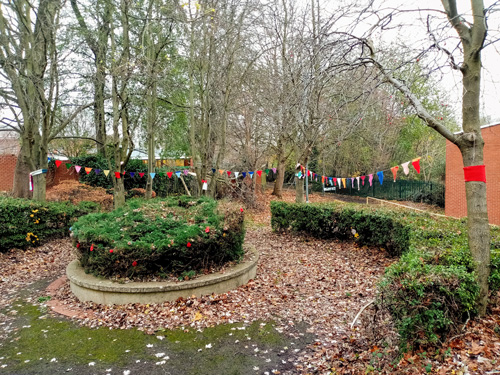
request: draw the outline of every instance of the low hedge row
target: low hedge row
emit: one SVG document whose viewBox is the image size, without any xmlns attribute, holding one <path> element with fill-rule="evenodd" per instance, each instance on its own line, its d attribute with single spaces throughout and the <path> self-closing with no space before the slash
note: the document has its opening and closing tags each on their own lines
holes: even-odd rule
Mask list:
<svg viewBox="0 0 500 375">
<path fill-rule="evenodd" d="M 153 277 L 165 277 L 171 274 L 191 274 L 232 261 L 239 260 L 243 254 L 242 246 L 245 233 L 243 223 L 244 216 L 239 207 L 225 203 L 219 203 L 207 198 L 194 198 L 184 196 L 175 198 L 149 200 L 135 199 L 127 201 L 126 206 L 108 213 L 91 214 L 81 218 L 72 228 L 79 259 L 86 272 L 103 277 L 127 277 L 132 278 Z"/>
<path fill-rule="evenodd" d="M 304 204 L 293 204 L 271 201 L 272 225 L 275 230 L 289 230 L 323 238 L 351 239 L 361 244 L 383 246 L 393 255 L 401 256 L 399 260 L 387 268 L 383 278 L 378 287 L 377 303 L 390 311 L 401 338 L 401 349 L 406 350 L 416 346 L 433 344 L 455 331 L 475 310 L 475 302 L 479 290 L 474 270 L 474 265 L 468 246 L 466 220 L 442 219 L 435 219 L 426 214 L 380 209 L 366 208 L 349 204 L 308 205 Z M 492 257 L 490 287 L 494 291 L 500 288 L 500 230 L 496 227 L 492 232 Z"/>
<path fill-rule="evenodd" d="M 24 249 L 29 247 L 38 245 L 54 238 L 62 237 L 69 234 L 69 229 L 73 222 L 79 217 L 98 210 L 99 205 L 91 202 L 82 202 L 77 205 L 74 205 L 68 202 L 38 202 L 26 199 L 18 199 L 6 197 L 0 197 L 0 252 L 5 252 L 13 248 Z"/>
</svg>

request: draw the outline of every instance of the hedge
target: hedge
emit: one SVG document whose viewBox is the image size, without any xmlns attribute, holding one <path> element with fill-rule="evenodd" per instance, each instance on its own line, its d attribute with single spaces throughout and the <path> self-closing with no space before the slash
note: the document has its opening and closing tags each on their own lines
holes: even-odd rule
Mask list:
<svg viewBox="0 0 500 375">
<path fill-rule="evenodd" d="M 73 222 L 79 217 L 98 210 L 99 205 L 91 202 L 82 202 L 77 205 L 74 205 L 68 202 L 39 202 L 26 199 L 21 199 L 5 197 L 0 197 L 0 252 L 5 252 L 14 248 L 23 249 L 41 244 L 47 241 L 55 238 L 62 237 L 69 234 L 69 229 Z"/>
<path fill-rule="evenodd" d="M 238 261 L 243 255 L 244 228 L 243 223 L 244 216 L 239 207 L 226 203 L 219 203 L 207 198 L 193 198 L 184 196 L 179 198 L 157 199 L 148 201 L 141 199 L 132 199 L 127 202 L 126 206 L 108 213 L 91 214 L 78 220 L 73 226 L 73 234 L 80 262 L 86 272 L 99 276 L 121 278 L 166 277 L 173 274 L 178 275 L 207 271 L 212 267 L 216 267 L 231 261 Z"/>
<path fill-rule="evenodd" d="M 384 246 L 391 255 L 401 256 L 399 260 L 387 268 L 378 288 L 377 297 L 377 304 L 391 313 L 401 338 L 401 349 L 405 350 L 422 345 L 432 345 L 458 329 L 461 323 L 475 313 L 475 301 L 479 292 L 473 261 L 468 246 L 466 220 L 444 219 L 436 219 L 427 214 L 411 213 L 386 209 L 363 208 L 352 204 L 295 204 L 273 201 L 271 206 L 272 217 L 271 221 L 273 229 L 284 231 L 290 230 L 322 238 L 350 239 L 364 245 Z M 500 228 L 492 228 L 492 253 L 490 287 L 492 291 L 500 289 Z"/>
</svg>

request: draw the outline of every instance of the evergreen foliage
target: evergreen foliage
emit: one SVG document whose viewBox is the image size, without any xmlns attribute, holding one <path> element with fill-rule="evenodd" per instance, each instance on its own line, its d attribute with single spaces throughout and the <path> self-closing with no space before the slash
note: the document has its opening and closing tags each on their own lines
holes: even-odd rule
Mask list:
<svg viewBox="0 0 500 375">
<path fill-rule="evenodd" d="M 377 304 L 387 309 L 393 317 L 401 339 L 401 349 L 405 350 L 419 346 L 436 344 L 447 335 L 458 331 L 461 324 L 469 317 L 475 313 L 475 305 L 479 290 L 474 264 L 468 245 L 466 220 L 444 219 L 436 219 L 427 214 L 382 209 L 364 208 L 350 204 L 294 204 L 271 201 L 272 227 L 276 230 L 290 230 L 322 238 L 352 239 L 362 245 L 382 246 L 388 250 L 391 255 L 401 255 L 400 259 L 386 269 L 385 274 L 378 287 Z M 492 263 L 490 280 L 490 289 L 494 291 L 500 289 L 500 229 L 496 227 L 491 230 L 492 238 L 491 249 Z"/>
<path fill-rule="evenodd" d="M 92 214 L 82 218 L 72 227 L 80 261 L 86 272 L 105 277 L 146 277 L 150 276 L 165 277 L 171 274 L 180 274 L 192 271 L 198 272 L 222 265 L 227 262 L 239 260 L 243 254 L 242 246 L 245 233 L 243 223 L 244 216 L 237 207 L 228 203 L 218 203 L 212 199 L 182 196 L 177 198 L 147 200 L 139 199 L 130 199 L 125 206 L 109 213 Z"/>
<path fill-rule="evenodd" d="M 6 197 L 0 197 L 0 252 L 5 252 L 13 248 L 24 249 L 41 244 L 55 238 L 62 237 L 69 234 L 69 228 L 76 218 L 98 210 L 99 206 L 97 203 L 89 202 L 81 202 L 76 205 L 66 202 L 41 202 L 24 199 L 18 199 Z"/>
</svg>

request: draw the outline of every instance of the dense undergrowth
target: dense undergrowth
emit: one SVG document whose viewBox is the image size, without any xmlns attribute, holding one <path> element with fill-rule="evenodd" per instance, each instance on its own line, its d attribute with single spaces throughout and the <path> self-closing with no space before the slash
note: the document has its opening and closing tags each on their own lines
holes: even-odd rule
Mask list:
<svg viewBox="0 0 500 375">
<path fill-rule="evenodd" d="M 185 196 L 176 198 L 150 200 L 134 199 L 127 202 L 126 206 L 108 213 L 91 214 L 81 218 L 73 227 L 73 234 L 80 261 L 86 272 L 105 277 L 145 277 L 152 276 L 165 277 L 170 274 L 189 275 L 221 265 L 229 261 L 239 260 L 243 254 L 242 246 L 245 232 L 243 224 L 244 216 L 240 209 L 234 205 L 205 198 L 193 198 Z"/>
<path fill-rule="evenodd" d="M 392 255 L 401 256 L 399 260 L 387 268 L 384 276 L 378 287 L 377 305 L 390 311 L 401 338 L 401 348 L 404 350 L 416 347 L 436 344 L 450 334 L 457 332 L 462 323 L 475 312 L 475 301 L 478 295 L 479 289 L 474 270 L 474 264 L 468 246 L 466 220 L 444 219 L 432 218 L 429 214 L 414 213 L 384 209 L 364 208 L 350 204 L 327 204 L 317 205 L 293 204 L 274 201 L 271 205 L 272 218 L 271 223 L 274 230 L 298 232 L 317 237 L 326 238 L 350 239 L 362 245 L 373 245 L 383 247 Z M 491 250 L 492 260 L 491 264 L 490 289 L 495 290 L 500 289 L 500 229 L 494 227 L 491 231 L 492 237 Z"/>
<path fill-rule="evenodd" d="M 41 244 L 50 240 L 68 235 L 71 224 L 79 217 L 98 210 L 99 205 L 91 202 L 81 202 L 77 204 L 73 204 L 69 202 L 39 202 L 31 200 L 5 197 L 0 197 L 0 252 L 4 252 L 14 248 L 23 249 Z"/>
</svg>

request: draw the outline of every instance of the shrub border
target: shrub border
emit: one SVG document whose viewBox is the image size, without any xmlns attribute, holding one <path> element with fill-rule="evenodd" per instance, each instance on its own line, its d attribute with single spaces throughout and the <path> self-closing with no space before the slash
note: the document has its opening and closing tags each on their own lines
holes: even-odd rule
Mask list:
<svg viewBox="0 0 500 375">
<path fill-rule="evenodd" d="M 167 301 L 174 301 L 180 297 L 200 296 L 215 293 L 223 293 L 236 288 L 255 278 L 259 254 L 255 247 L 245 244 L 245 252 L 250 258 L 225 271 L 201 276 L 193 280 L 178 282 L 132 282 L 123 284 L 109 280 L 99 278 L 85 273 L 78 260 L 71 261 L 66 270 L 72 292 L 81 302 L 93 302 L 104 305 L 113 304 L 118 305 L 130 303 L 161 303 Z"/>
</svg>

